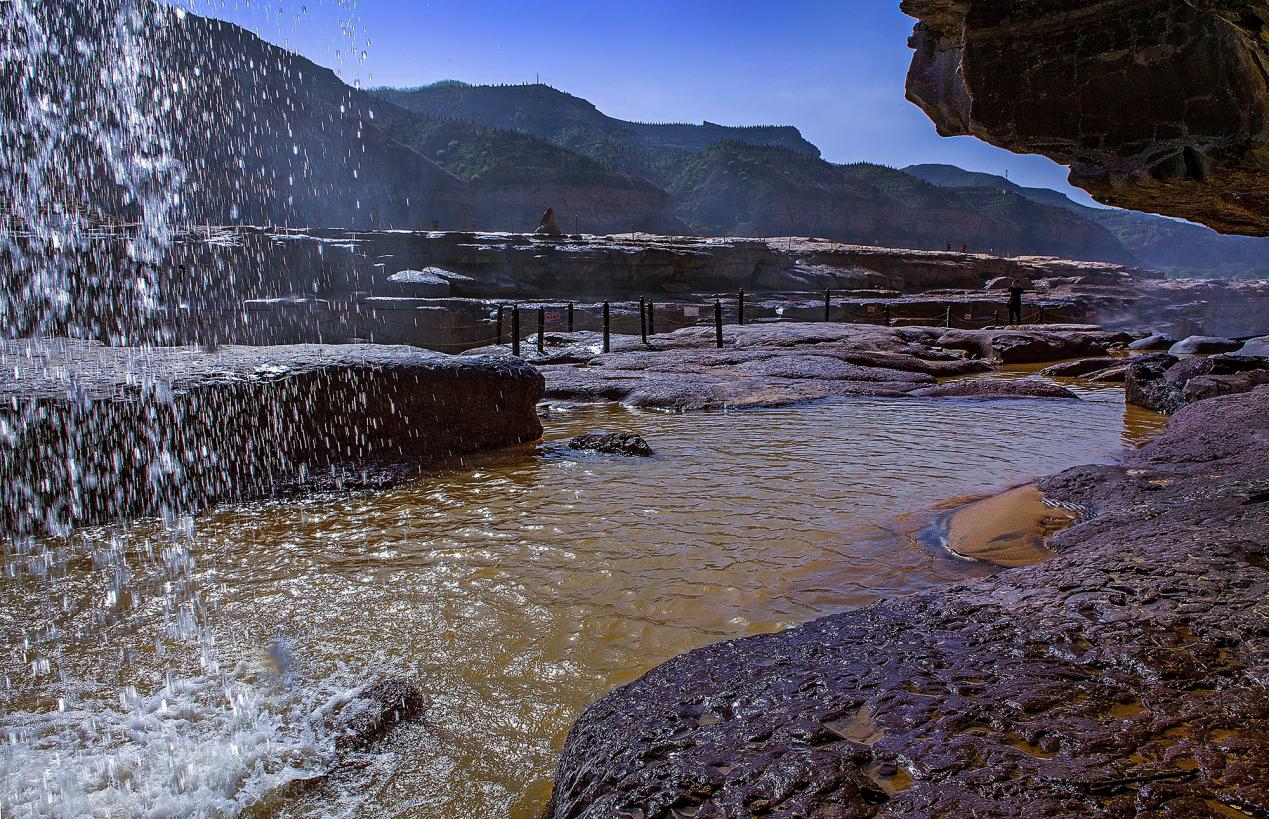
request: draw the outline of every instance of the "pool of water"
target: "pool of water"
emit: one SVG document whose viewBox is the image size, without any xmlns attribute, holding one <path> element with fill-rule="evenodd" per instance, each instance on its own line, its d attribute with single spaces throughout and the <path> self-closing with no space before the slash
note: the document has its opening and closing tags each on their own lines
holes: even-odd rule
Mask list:
<svg viewBox="0 0 1269 819">
<path fill-rule="evenodd" d="M 993 570 L 931 549 L 912 536 L 940 501 L 999 490 L 1080 463 L 1109 460 L 1158 431 L 1162 417 L 1124 406 L 1121 389 L 1080 387 L 1085 401 L 854 399 L 731 413 L 681 415 L 603 406 L 547 407 L 543 444 L 466 458 L 392 490 L 229 505 L 189 521 L 144 521 L 82 530 L 69 540 L 7 547 L 0 590 L 2 788 L 0 815 L 192 815 L 242 812 L 291 815 L 533 816 L 547 798 L 557 752 L 573 720 L 589 702 L 677 653 L 718 640 L 754 634 Z M 308 785 L 283 787 L 332 765 L 332 744 L 307 722 L 312 709 L 363 681 L 387 674 L 415 677 L 432 699 L 426 713 L 363 752 L 342 756 L 333 775 Z M 638 430 L 658 452 L 649 460 L 570 452 L 563 442 L 595 428 Z"/>
</svg>

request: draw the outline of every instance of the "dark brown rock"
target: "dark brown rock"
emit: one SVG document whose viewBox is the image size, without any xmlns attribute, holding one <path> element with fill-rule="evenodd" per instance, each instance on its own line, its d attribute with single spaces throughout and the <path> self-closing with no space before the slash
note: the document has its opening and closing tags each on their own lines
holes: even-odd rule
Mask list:
<svg viewBox="0 0 1269 819">
<path fill-rule="evenodd" d="M 641 457 L 651 457 L 654 453 L 652 448 L 640 435 L 624 432 L 592 432 L 575 436 L 569 443 L 569 448 L 576 450 L 590 450 L 603 453 Z"/>
<path fill-rule="evenodd" d="M 783 632 L 721 643 L 679 656 L 599 700 L 582 714 L 563 747 L 548 817 L 582 819 L 615 816 L 1192 816 L 1269 811 L 1263 783 L 1269 774 L 1269 695 L 1264 684 L 1269 658 L 1261 609 L 1269 577 L 1269 495 L 1264 466 L 1269 447 L 1269 387 L 1187 405 L 1156 440 L 1118 466 L 1078 466 L 1040 484 L 1047 497 L 1092 510 L 1093 515 L 1049 541 L 1059 555 L 1048 562 L 828 617 Z"/>
<path fill-rule="evenodd" d="M 8 431 L 8 445 L 0 451 L 0 530 L 16 534 L 132 515 L 154 515 L 198 508 L 219 499 L 254 497 L 311 485 L 324 487 L 351 471 L 363 485 L 382 485 L 383 479 L 417 472 L 418 465 L 463 453 L 538 439 L 542 430 L 534 409 L 544 390 L 541 375 L 519 359 L 485 357 L 457 358 L 414 348 L 374 345 L 242 347 L 225 345 L 210 353 L 197 348 L 119 348 L 61 340 L 0 342 L 0 360 L 14 376 L 0 388 L 0 427 Z"/>
<path fill-rule="evenodd" d="M 949 348 L 964 350 L 972 355 L 1004 363 L 1031 363 L 1089 356 L 1105 355 L 1111 334 L 1065 332 L 1036 328 L 1023 330 L 948 330 L 938 338 L 938 345 Z"/>
<path fill-rule="evenodd" d="M 415 716 L 430 705 L 430 700 L 415 682 L 401 678 L 387 678 L 364 686 L 325 704 L 311 716 L 315 728 L 325 735 L 333 737 L 337 751 L 356 750 L 376 740 L 397 723 Z"/>
<path fill-rule="evenodd" d="M 1186 218 L 1231 234 L 1269 235 L 1269 49 L 1269 7 L 1256 0 L 902 0 L 902 10 L 920 20 L 909 43 L 916 51 L 908 77 L 907 96 L 930 116 L 943 136 L 971 135 L 1018 153 L 1040 153 L 1071 167 L 1070 181 L 1110 205 Z"/>
</svg>

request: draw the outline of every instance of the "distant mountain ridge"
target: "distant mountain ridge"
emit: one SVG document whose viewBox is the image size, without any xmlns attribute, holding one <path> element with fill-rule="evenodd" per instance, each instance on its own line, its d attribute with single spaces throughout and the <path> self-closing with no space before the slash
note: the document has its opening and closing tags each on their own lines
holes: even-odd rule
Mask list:
<svg viewBox="0 0 1269 819">
<path fill-rule="evenodd" d="M 1139 212 L 1085 206 L 1054 190 L 1020 186 L 998 175 L 968 171 L 952 165 L 920 164 L 903 167 L 902 171 L 933 184 L 963 191 L 992 189 L 1010 192 L 1037 202 L 1067 210 L 1088 221 L 1102 225 L 1113 234 L 1119 242 L 1143 264 L 1172 274 L 1237 278 L 1269 278 L 1269 238 L 1224 235 L 1204 226 Z"/>
</svg>

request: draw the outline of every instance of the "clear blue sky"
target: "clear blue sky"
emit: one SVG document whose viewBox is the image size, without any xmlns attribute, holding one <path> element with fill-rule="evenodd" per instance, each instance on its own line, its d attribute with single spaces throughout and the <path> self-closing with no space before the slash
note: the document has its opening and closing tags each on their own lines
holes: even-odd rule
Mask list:
<svg viewBox="0 0 1269 819">
<path fill-rule="evenodd" d="M 1066 185 L 1066 169 L 1042 157 L 1014 155 L 970 138 L 941 139 L 928 119 L 904 97 L 904 79 L 911 53 L 905 44 L 914 21 L 899 12 L 896 0 L 486 0 L 183 0 L 196 11 L 233 20 L 362 84 L 408 86 L 452 78 L 474 83 L 541 81 L 589 100 L 609 115 L 634 120 L 796 125 L 832 162 L 871 161 L 898 167 L 919 162 L 947 163 L 1008 176 L 1020 184 L 1053 187 L 1088 203 L 1088 196 Z"/>
</svg>

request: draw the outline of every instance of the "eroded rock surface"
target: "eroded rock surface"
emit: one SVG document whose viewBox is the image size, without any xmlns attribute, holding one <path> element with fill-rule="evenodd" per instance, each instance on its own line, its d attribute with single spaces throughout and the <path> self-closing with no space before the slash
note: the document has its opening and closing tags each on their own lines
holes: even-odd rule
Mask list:
<svg viewBox="0 0 1269 819">
<path fill-rule="evenodd" d="M 326 486 L 350 471 L 376 486 L 442 457 L 538 439 L 542 430 L 534 409 L 544 390 L 541 375 L 521 361 L 509 358 L 453 357 L 414 348 L 376 345 L 242 347 L 229 345 L 210 353 L 198 348 L 123 348 L 66 340 L 0 342 L 0 363 L 15 376 L 0 387 L 0 426 L 9 438 L 0 454 L 0 530 L 14 533 L 62 528 L 73 523 L 197 508 L 216 499 L 259 496 L 298 486 Z"/>
<path fill-rule="evenodd" d="M 1071 167 L 1070 181 L 1110 205 L 1186 218 L 1229 233 L 1269 236 L 1269 6 L 1256 0 L 902 0 L 901 9 L 920 20 L 909 43 L 916 51 L 907 80 L 907 97 L 924 110 L 944 136 L 971 135 L 1017 153 L 1040 153 Z"/>
<path fill-rule="evenodd" d="M 1078 466 L 1040 484 L 1047 497 L 1090 508 L 1094 515 L 1049 541 L 1058 556 L 1047 562 L 825 618 L 779 633 L 720 643 L 679 656 L 596 702 L 582 714 L 563 748 L 548 817 L 672 816 L 1198 816 L 1269 813 L 1264 783 L 1269 775 L 1269 658 L 1264 603 L 1269 587 L 1269 474 L 1269 387 L 1185 406 L 1156 440 L 1117 466 Z"/>
</svg>

